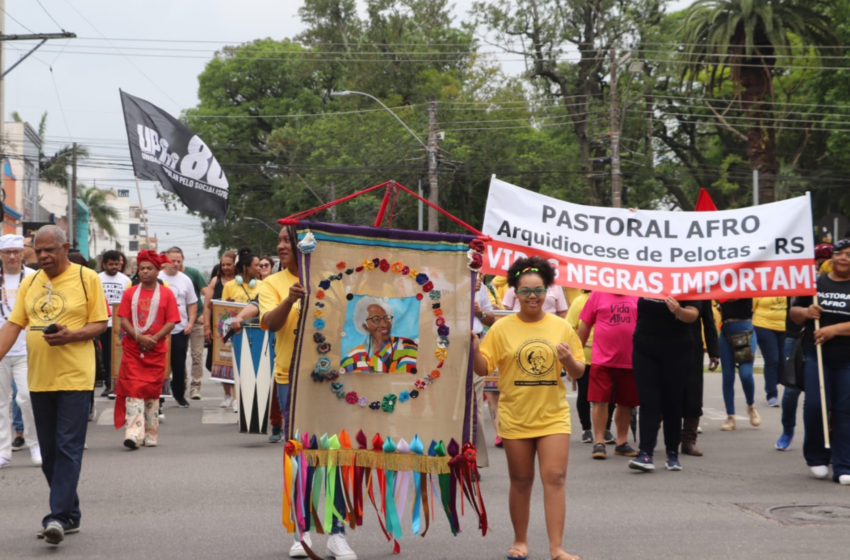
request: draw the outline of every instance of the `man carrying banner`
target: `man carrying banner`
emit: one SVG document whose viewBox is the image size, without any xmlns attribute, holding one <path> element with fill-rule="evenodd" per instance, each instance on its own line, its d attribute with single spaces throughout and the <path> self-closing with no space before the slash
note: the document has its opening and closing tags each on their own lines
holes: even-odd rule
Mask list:
<svg viewBox="0 0 850 560">
<path fill-rule="evenodd" d="M 130 283 L 130 278 L 121 272 L 122 261 L 120 252 L 114 250 L 104 252 L 101 261 L 101 267 L 102 271 L 99 275 L 109 306 L 120 304 L 125 290 Z M 113 318 L 109 317 L 107 330 L 99 337 L 101 343 L 106 375 L 104 382 L 105 387 L 100 397 L 106 397 L 111 393 L 112 373 L 112 362 L 111 355 Z"/>
<path fill-rule="evenodd" d="M 124 445 L 129 449 L 136 449 L 143 444 L 148 447 L 157 446 L 158 422 L 158 405 L 167 358 L 167 343 L 166 339 L 181 319 L 172 290 L 159 284 L 157 276 L 161 266 L 161 259 L 154 251 L 142 250 L 137 257 L 140 283 L 125 291 L 119 309 L 120 327 L 126 334 L 122 342 L 123 352 L 120 371 L 115 391 L 117 397 L 114 416 L 116 430 L 125 425 Z"/>
<path fill-rule="evenodd" d="M 159 274 L 159 278 L 166 282 L 176 298 L 181 320 L 173 328 L 171 341 L 172 395 L 180 407 L 187 408 L 189 404 L 185 397 L 186 383 L 186 360 L 189 343 L 189 337 L 193 330 L 197 315 L 197 299 L 191 279 L 180 271 L 183 256 L 182 251 L 177 247 L 171 247 L 162 261 L 162 269 Z"/>
<path fill-rule="evenodd" d="M 27 329 L 28 378 L 35 423 L 43 460 L 42 469 L 50 487 L 50 513 L 43 518 L 41 535 L 48 544 L 57 545 L 63 541 L 65 534 L 79 531 L 81 515 L 77 493 L 88 421 L 91 394 L 95 372 L 95 353 L 92 341 L 106 329 L 108 315 L 102 286 L 94 271 L 71 263 L 68 259 L 69 244 L 64 231 L 56 226 L 48 225 L 41 228 L 35 238 L 35 251 L 41 265 L 41 270 L 25 279 L 20 288 L 12 314 L 0 332 L 0 360 L 9 353 L 22 330 Z"/>
</svg>

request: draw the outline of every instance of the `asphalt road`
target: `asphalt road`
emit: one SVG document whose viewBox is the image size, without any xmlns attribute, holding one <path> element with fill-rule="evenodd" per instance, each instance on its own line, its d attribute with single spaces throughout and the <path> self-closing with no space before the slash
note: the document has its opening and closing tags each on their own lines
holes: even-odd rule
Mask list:
<svg viewBox="0 0 850 560">
<path fill-rule="evenodd" d="M 282 446 L 267 443 L 265 436 L 239 434 L 233 420 L 217 409 L 220 388 L 209 382 L 204 388 L 204 401 L 193 401 L 190 409 L 178 409 L 168 402 L 158 448 L 128 452 L 122 445 L 122 434 L 108 425 L 112 403 L 98 398 L 101 421 L 90 426 L 79 491 L 83 516 L 81 533 L 69 536 L 57 550 L 34 538 L 47 507 L 48 488 L 39 469 L 31 465 L 26 450 L 13 455 L 13 467 L 0 471 L 0 558 L 132 559 L 284 559 L 291 543 L 280 524 Z M 780 410 L 766 408 L 761 394 L 757 402 L 765 423 L 757 429 L 740 420 L 737 432 L 719 432 L 723 410 L 719 374 L 706 375 L 706 416 L 698 443 L 706 455 L 702 458 L 683 457 L 684 471 L 644 474 L 629 470 L 623 456 L 597 462 L 590 458 L 591 448 L 573 434 L 568 479 L 568 514 L 564 548 L 584 559 L 742 559 L 848 558 L 850 519 L 850 488 L 811 477 L 801 455 L 802 421 L 790 452 L 777 452 L 773 445 L 780 432 Z M 411 558 L 504 558 L 513 537 L 507 509 L 508 482 L 503 451 L 492 446 L 492 427 L 488 422 L 491 467 L 481 472 L 491 531 L 483 538 L 472 515 L 461 519 L 462 534 L 452 538 L 445 519 L 439 517 L 426 538 L 406 537 L 401 542 L 403 556 Z M 360 559 L 393 557 L 371 511 L 364 526 L 349 536 Z M 845 514 L 844 520 L 806 522 L 805 516 L 787 523 L 771 516 L 791 515 L 793 510 L 772 508 L 791 505 L 845 506 L 832 514 Z M 534 490 L 530 559 L 548 559 L 540 484 Z M 317 552 L 324 552 L 323 537 L 315 538 Z M 739 388 L 739 415 L 746 411 Z M 573 410 L 573 426 L 579 425 Z"/>
</svg>

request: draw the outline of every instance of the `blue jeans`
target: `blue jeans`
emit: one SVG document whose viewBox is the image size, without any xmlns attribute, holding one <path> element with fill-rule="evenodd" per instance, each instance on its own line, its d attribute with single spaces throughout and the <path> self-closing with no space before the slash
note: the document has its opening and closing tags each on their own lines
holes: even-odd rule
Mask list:
<svg viewBox="0 0 850 560">
<path fill-rule="evenodd" d="M 831 414 L 831 424 L 832 428 L 830 436 L 831 449 L 825 449 L 817 360 L 815 349 L 811 347 L 806 349 L 804 366 L 806 390 L 803 415 L 805 430 L 803 453 L 808 466 L 828 466 L 831 456 L 833 467 L 833 479 L 837 482 L 840 475 L 850 475 L 850 360 L 830 358 L 828 350 L 824 352 L 823 368 L 824 390 L 828 409 Z"/>
<path fill-rule="evenodd" d="M 290 384 L 277 384 L 277 395 L 283 419 L 283 432 L 285 437 L 290 437 L 287 431 L 288 427 L 288 416 L 287 411 L 289 403 Z M 345 511 L 346 506 L 344 492 L 342 487 L 341 474 L 338 468 L 338 475 L 336 479 L 336 486 L 334 500 L 334 506 L 337 511 L 341 513 Z M 336 518 L 334 518 L 331 534 L 345 534 L 345 526 L 344 522 Z M 305 504 L 309 511 L 311 504 Z"/>
<path fill-rule="evenodd" d="M 764 358 L 764 381 L 766 397 L 769 400 L 778 396 L 777 388 L 779 377 L 780 369 L 785 363 L 784 357 L 785 335 L 784 331 L 778 331 L 756 326 L 755 331 L 758 345 Z"/>
<path fill-rule="evenodd" d="M 735 370 L 734 353 L 731 345 L 725 335 L 740 333 L 752 329 L 752 321 L 736 321 L 723 324 L 720 336 L 720 354 L 723 382 L 723 394 L 727 415 L 735 415 Z M 737 369 L 748 405 L 754 405 L 754 394 L 753 361 L 737 365 Z M 754 332 L 751 342 L 751 348 L 754 355 L 756 351 L 757 341 Z"/>
<path fill-rule="evenodd" d="M 24 432 L 24 425 L 22 416 L 22 412 L 16 401 L 17 389 L 14 379 L 12 382 L 12 393 L 11 402 L 12 412 L 13 428 L 18 435 Z"/>
<path fill-rule="evenodd" d="M 801 391 L 793 387 L 785 387 L 784 389 L 781 406 L 782 410 L 782 417 L 783 433 L 793 437 L 795 430 L 798 402 Z M 787 360 L 797 340 L 795 337 L 785 337 L 784 351 L 785 359 Z"/>
<path fill-rule="evenodd" d="M 66 528 L 79 524 L 81 516 L 77 491 L 87 430 L 90 401 L 90 391 L 53 391 L 51 392 L 31 392 L 34 418 L 43 461 L 42 470 L 50 488 L 49 500 L 50 512 L 42 521 L 45 527 L 50 520 L 56 520 Z"/>
</svg>

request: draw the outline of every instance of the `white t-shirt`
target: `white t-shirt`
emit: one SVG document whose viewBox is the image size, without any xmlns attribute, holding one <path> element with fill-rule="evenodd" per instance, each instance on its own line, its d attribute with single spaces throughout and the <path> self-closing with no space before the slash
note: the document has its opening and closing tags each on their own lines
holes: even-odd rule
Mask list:
<svg viewBox="0 0 850 560">
<path fill-rule="evenodd" d="M 489 298 L 487 287 L 482 283 L 481 287 L 475 296 L 475 302 L 477 302 L 483 314 L 493 311 L 492 305 Z M 478 316 L 473 315 L 473 332 L 479 334 L 484 330 L 484 326 Z"/>
<path fill-rule="evenodd" d="M 190 278 L 182 272 L 178 272 L 173 276 L 168 274 L 164 271 L 160 271 L 159 278 L 165 282 L 175 295 L 181 320 L 173 329 L 172 334 L 180 333 L 184 331 L 188 322 L 188 305 L 197 303 L 198 299 L 195 293 L 194 286 Z"/>
<path fill-rule="evenodd" d="M 110 307 L 114 304 L 120 304 L 125 290 L 132 280 L 121 272 L 117 273 L 113 276 L 108 275 L 105 271 L 98 274 L 103 286 L 103 289 Z M 111 314 L 108 321 L 108 327 L 111 328 L 113 319 Z"/>
<path fill-rule="evenodd" d="M 21 279 L 21 273 L 13 275 L 4 274 L 2 289 L 0 289 L 0 329 L 6 323 L 11 311 L 14 306 Z M 7 356 L 24 356 L 27 354 L 26 343 L 26 329 L 23 329 L 19 334 L 13 346 L 7 354 Z M 23 266 L 22 271 L 24 279 L 36 271 Z"/>
</svg>

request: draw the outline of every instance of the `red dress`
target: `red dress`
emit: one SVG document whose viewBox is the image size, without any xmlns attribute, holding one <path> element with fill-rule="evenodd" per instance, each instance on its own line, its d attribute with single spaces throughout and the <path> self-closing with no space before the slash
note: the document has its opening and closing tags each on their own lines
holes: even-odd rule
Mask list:
<svg viewBox="0 0 850 560">
<path fill-rule="evenodd" d="M 146 351 L 143 358 L 137 343 L 131 336 L 124 336 L 121 341 L 123 354 L 115 390 L 116 402 L 114 418 L 116 429 L 123 427 L 125 420 L 125 398 L 156 399 L 160 397 L 167 356 L 167 342 L 164 336 L 153 349 Z M 167 322 L 180 323 L 180 317 L 175 296 L 169 288 L 160 285 L 160 298 L 154 322 L 145 334 L 156 335 Z M 118 318 L 125 317 L 132 321 L 132 301 L 136 290 L 142 289 L 139 299 L 139 324 L 144 325 L 147 320 L 154 291 L 145 289 L 140 284 L 125 290 L 118 312 Z"/>
</svg>

